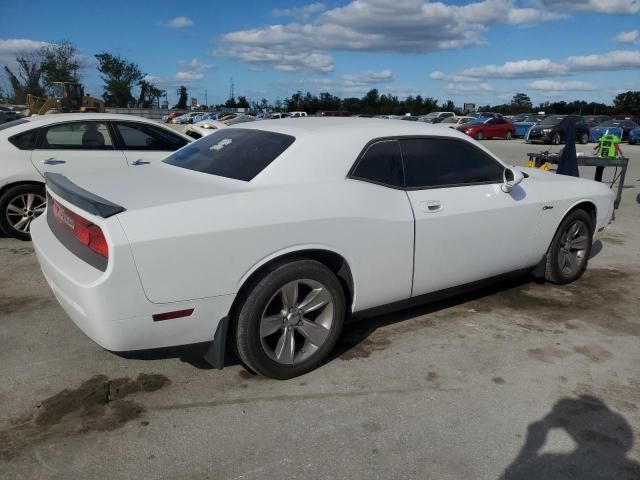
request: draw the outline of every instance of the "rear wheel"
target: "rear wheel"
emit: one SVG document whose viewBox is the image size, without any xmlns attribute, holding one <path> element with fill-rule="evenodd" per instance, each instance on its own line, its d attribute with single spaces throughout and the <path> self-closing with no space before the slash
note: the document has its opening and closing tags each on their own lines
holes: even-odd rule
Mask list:
<svg viewBox="0 0 640 480">
<path fill-rule="evenodd" d="M 30 229 L 32 221 L 44 212 L 46 207 L 46 195 L 44 186 L 31 184 L 24 184 L 11 187 L 0 196 L 0 229 L 6 234 L 12 237 L 22 240 L 30 240 Z"/>
<path fill-rule="evenodd" d="M 511 140 L 513 136 L 511 131 L 507 131 L 506 136 L 505 134 L 505 139 L 507 140 Z"/>
<path fill-rule="evenodd" d="M 592 246 L 593 231 L 592 220 L 588 213 L 580 209 L 569 214 L 562 222 L 557 230 L 548 252 L 547 257 L 545 279 L 557 284 L 570 283 L 578 279 L 586 270 Z"/>
<path fill-rule="evenodd" d="M 252 286 L 241 304 L 232 329 L 232 338 L 241 361 L 251 370 L 259 374 L 278 379 L 292 378 L 312 370 L 322 364 L 334 347 L 342 330 L 346 312 L 344 292 L 336 276 L 325 266 L 317 261 L 301 259 L 275 265 L 263 274 Z"/>
<path fill-rule="evenodd" d="M 476 135 L 476 140 L 484 140 L 485 137 L 483 132 L 481 131 L 479 131 Z"/>
</svg>

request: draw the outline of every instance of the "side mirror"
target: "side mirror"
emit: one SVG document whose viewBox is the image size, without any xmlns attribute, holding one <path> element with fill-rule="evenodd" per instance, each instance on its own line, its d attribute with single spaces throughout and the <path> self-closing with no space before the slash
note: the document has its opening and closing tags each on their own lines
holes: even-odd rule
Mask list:
<svg viewBox="0 0 640 480">
<path fill-rule="evenodd" d="M 503 192 L 508 193 L 525 178 L 522 172 L 516 169 L 508 167 L 504 169 L 503 176 L 503 183 L 501 188 Z"/>
</svg>

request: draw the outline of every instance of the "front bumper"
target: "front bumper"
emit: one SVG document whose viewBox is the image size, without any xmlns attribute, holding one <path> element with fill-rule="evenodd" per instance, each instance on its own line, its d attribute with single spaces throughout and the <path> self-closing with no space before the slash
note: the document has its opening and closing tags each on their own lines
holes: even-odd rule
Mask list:
<svg viewBox="0 0 640 480">
<path fill-rule="evenodd" d="M 529 131 L 526 137 L 526 141 L 529 143 L 552 143 L 552 133 L 545 133 L 533 131 Z"/>
<path fill-rule="evenodd" d="M 211 341 L 214 337 L 219 321 L 228 314 L 235 295 L 226 295 L 181 302 L 159 304 L 150 302 L 144 294 L 130 249 L 122 232 L 110 232 L 113 244 L 107 269 L 103 272 L 93 267 L 76 256 L 57 240 L 46 221 L 45 214 L 32 223 L 31 233 L 34 248 L 46 281 L 64 310 L 72 320 L 86 335 L 103 348 L 116 352 L 123 352 L 168 347 Z M 194 308 L 192 316 L 155 322 L 152 315 Z"/>
</svg>

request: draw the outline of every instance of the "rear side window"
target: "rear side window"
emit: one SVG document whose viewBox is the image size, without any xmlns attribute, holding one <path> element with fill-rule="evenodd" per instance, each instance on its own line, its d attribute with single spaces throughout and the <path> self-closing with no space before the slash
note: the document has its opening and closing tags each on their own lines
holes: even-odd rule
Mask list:
<svg viewBox="0 0 640 480">
<path fill-rule="evenodd" d="M 15 135 L 9 138 L 9 141 L 17 148 L 23 150 L 33 150 L 35 147 L 39 130 L 40 129 L 34 129 Z"/>
<path fill-rule="evenodd" d="M 130 122 L 114 122 L 115 125 L 122 139 L 124 150 L 161 151 L 174 151 L 182 147 L 188 143 L 185 139 L 166 130 L 155 126 L 142 123 Z"/>
<path fill-rule="evenodd" d="M 77 122 L 62 123 L 42 128 L 43 132 L 36 148 L 43 149 L 87 150 L 113 150 L 113 143 L 106 122 L 90 121 L 79 121 Z"/>
<path fill-rule="evenodd" d="M 245 181 L 250 181 L 261 172 L 290 146 L 296 140 L 292 136 L 266 131 L 238 129 L 232 128 L 219 130 L 193 143 L 169 156 L 164 162 L 176 166 L 213 175 Z"/>
<path fill-rule="evenodd" d="M 442 139 L 430 138 L 432 139 L 407 139 L 400 142 L 404 164 L 406 188 L 434 188 L 453 185 L 463 185 L 487 183 L 501 183 L 503 179 L 503 173 L 504 167 L 479 149 L 467 142 L 458 140 Z"/>
<path fill-rule="evenodd" d="M 389 140 L 375 143 L 369 146 L 360 159 L 354 169 L 351 175 L 354 178 L 365 180 L 384 185 L 399 187 L 404 187 L 404 178 L 402 166 L 402 159 L 399 144 L 397 140 Z"/>
</svg>

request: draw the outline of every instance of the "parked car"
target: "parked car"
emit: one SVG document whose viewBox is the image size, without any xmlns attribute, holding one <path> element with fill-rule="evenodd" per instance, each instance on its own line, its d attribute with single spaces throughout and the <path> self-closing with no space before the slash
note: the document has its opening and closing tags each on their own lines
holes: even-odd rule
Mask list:
<svg viewBox="0 0 640 480">
<path fill-rule="evenodd" d="M 333 351 L 347 315 L 398 302 L 424 300 L 509 272 L 542 269 L 547 280 L 561 285 L 578 279 L 586 269 L 592 242 L 611 221 L 614 195 L 606 183 L 507 166 L 486 148 L 460 133 L 413 122 L 383 122 L 372 119 L 310 119 L 306 121 L 258 122 L 220 130 L 182 149 L 159 163 L 138 169 L 83 175 L 47 174 L 48 214 L 32 223 L 33 244 L 45 278 L 70 318 L 92 339 L 108 350 L 118 352 L 211 342 L 205 358 L 218 369 L 223 367 L 225 346 L 232 343 L 244 366 L 259 374 L 284 380 L 317 368 Z"/>
<path fill-rule="evenodd" d="M 472 116 L 476 118 L 503 118 L 502 114 L 493 112 L 476 112 L 472 113 L 469 113 L 469 116 Z"/>
<path fill-rule="evenodd" d="M 128 167 L 156 162 L 190 142 L 190 138 L 151 120 L 135 116 L 100 113 L 78 113 L 33 116 L 0 125 L 0 157 L 2 161 L 0 172 L 0 230 L 12 237 L 28 240 L 32 221 L 45 210 L 44 174 L 49 173 L 61 173 L 65 175 L 88 173 L 100 175 L 109 170 L 116 169 L 131 171 Z"/>
<path fill-rule="evenodd" d="M 601 136 L 609 134 L 616 135 L 623 141 L 628 140 L 631 130 L 638 127 L 638 124 L 630 120 L 608 120 L 590 129 L 589 134 L 589 142 L 598 142 Z"/>
<path fill-rule="evenodd" d="M 172 120 L 172 123 L 177 124 L 191 124 L 193 123 L 193 119 L 198 116 L 203 114 L 205 112 L 188 112 L 178 117 L 177 117 Z"/>
<path fill-rule="evenodd" d="M 524 121 L 526 118 L 534 114 L 530 113 L 521 113 L 523 114 L 518 114 L 511 117 L 510 120 L 513 123 Z"/>
<path fill-rule="evenodd" d="M 177 111 L 169 114 L 165 117 L 162 117 L 167 119 L 163 121 L 166 123 L 172 123 L 173 120 L 178 117 L 185 114 L 187 112 L 181 111 Z"/>
<path fill-rule="evenodd" d="M 196 140 L 203 137 L 208 135 L 219 129 L 228 127 L 227 123 L 225 122 L 214 120 L 204 120 L 191 125 L 187 125 L 184 131 L 184 134 Z"/>
<path fill-rule="evenodd" d="M 419 120 L 426 123 L 433 123 L 431 124 L 439 123 L 448 117 L 455 116 L 455 112 L 431 112 L 431 113 L 419 117 Z"/>
<path fill-rule="evenodd" d="M 285 112 L 273 112 L 275 113 L 271 113 L 270 119 L 280 119 L 287 118 L 291 116 L 289 113 Z"/>
<path fill-rule="evenodd" d="M 635 127 L 637 128 L 632 129 L 629 134 L 629 144 L 635 144 L 640 143 L 640 127 Z"/>
<path fill-rule="evenodd" d="M 530 129 L 525 138 L 527 143 L 544 143 L 557 145 L 564 142 L 565 138 L 565 130 L 567 123 L 570 119 L 575 119 L 576 125 L 576 141 L 585 144 L 589 142 L 589 129 L 583 117 L 575 115 L 550 115 L 543 120 L 537 125 Z"/>
<path fill-rule="evenodd" d="M 4 106 L 0 106 L 0 124 L 16 120 L 20 118 L 20 112 Z"/>
<path fill-rule="evenodd" d="M 546 115 L 542 114 L 533 114 L 526 117 L 520 121 L 514 122 L 515 131 L 514 136 L 518 138 L 524 138 L 531 127 L 537 124 L 544 119 Z"/>
<path fill-rule="evenodd" d="M 481 117 L 457 127 L 457 130 L 466 134 L 478 140 L 500 137 L 504 138 L 508 140 L 512 139 L 514 134 L 514 125 L 502 118 L 487 118 Z"/>
<path fill-rule="evenodd" d="M 307 113 L 303 111 L 294 111 L 289 113 L 292 118 L 307 117 Z"/>
<path fill-rule="evenodd" d="M 589 115 L 583 117 L 589 128 L 592 128 L 606 121 L 612 120 L 611 119 L 611 117 L 607 115 Z"/>
<path fill-rule="evenodd" d="M 434 125 L 442 127 L 447 127 L 455 130 L 459 126 L 468 123 L 476 119 L 474 117 L 464 116 L 454 116 L 446 118 L 441 122 Z"/>
</svg>

